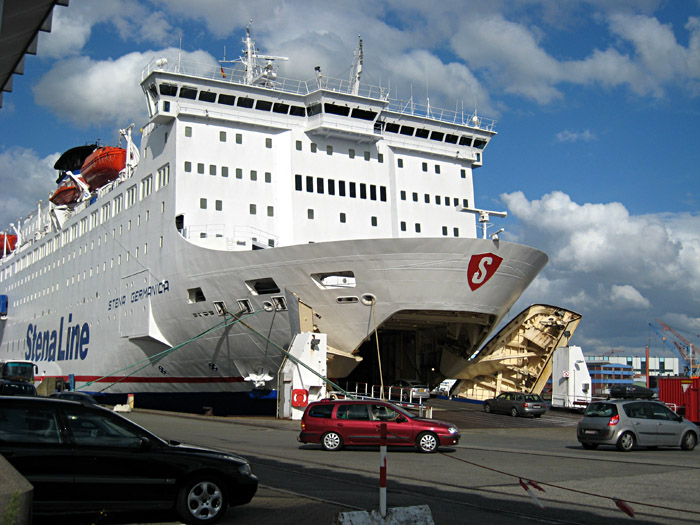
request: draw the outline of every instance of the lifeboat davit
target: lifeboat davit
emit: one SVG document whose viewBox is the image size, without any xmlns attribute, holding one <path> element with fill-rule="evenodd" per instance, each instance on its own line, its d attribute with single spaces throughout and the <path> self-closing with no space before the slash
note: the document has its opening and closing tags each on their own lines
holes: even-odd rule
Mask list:
<svg viewBox="0 0 700 525">
<path fill-rule="evenodd" d="M 70 204 L 77 201 L 80 196 L 81 196 L 82 190 L 71 177 L 65 177 L 60 183 L 58 187 L 49 198 L 50 201 L 56 205 L 63 205 Z M 77 177 L 81 182 L 85 182 L 82 177 Z"/>
<path fill-rule="evenodd" d="M 112 147 L 99 147 L 85 159 L 80 171 L 82 177 L 91 191 L 99 188 L 118 177 L 120 171 L 124 169 L 126 164 L 126 150 L 122 148 Z"/>
<path fill-rule="evenodd" d="M 17 235 L 12 234 L 8 234 L 2 233 L 0 236 L 0 258 L 6 253 L 8 254 L 14 251 L 16 245 L 17 239 Z"/>
</svg>

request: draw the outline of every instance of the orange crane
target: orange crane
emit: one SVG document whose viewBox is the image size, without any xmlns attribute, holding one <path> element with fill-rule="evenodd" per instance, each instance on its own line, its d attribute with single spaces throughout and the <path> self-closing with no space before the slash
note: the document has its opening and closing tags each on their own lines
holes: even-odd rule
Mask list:
<svg viewBox="0 0 700 525">
<path fill-rule="evenodd" d="M 677 330 L 656 318 L 655 323 L 650 323 L 650 326 L 667 346 L 678 355 L 683 363 L 688 369 L 689 375 L 697 375 L 700 370 L 700 363 L 696 369 L 695 362 L 700 358 L 700 352 L 696 346 L 680 334 Z M 668 338 L 666 333 L 672 334 Z M 662 328 L 660 330 L 656 323 Z"/>
</svg>

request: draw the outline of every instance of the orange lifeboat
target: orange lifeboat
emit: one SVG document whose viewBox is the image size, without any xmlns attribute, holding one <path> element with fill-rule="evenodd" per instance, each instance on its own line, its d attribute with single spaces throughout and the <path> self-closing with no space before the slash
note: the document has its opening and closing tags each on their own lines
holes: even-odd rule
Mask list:
<svg viewBox="0 0 700 525">
<path fill-rule="evenodd" d="M 122 148 L 112 147 L 100 147 L 90 154 L 85 160 L 80 171 L 82 177 L 91 191 L 99 188 L 118 177 L 120 171 L 125 168 L 126 160 L 126 150 Z"/>
<path fill-rule="evenodd" d="M 75 181 L 69 177 L 65 177 L 60 183 L 58 187 L 49 198 L 50 201 L 56 205 L 63 205 L 70 204 L 77 201 L 82 192 L 81 188 L 77 185 Z M 84 182 L 83 177 L 77 177 L 83 182 Z"/>
<path fill-rule="evenodd" d="M 16 243 L 17 239 L 17 235 L 1 233 L 0 236 L 0 257 L 7 253 L 8 254 L 15 250 Z"/>
</svg>

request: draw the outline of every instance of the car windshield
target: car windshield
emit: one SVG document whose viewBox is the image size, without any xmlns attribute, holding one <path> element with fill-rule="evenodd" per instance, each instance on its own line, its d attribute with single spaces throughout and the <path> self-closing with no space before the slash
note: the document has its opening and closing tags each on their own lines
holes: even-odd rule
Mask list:
<svg viewBox="0 0 700 525">
<path fill-rule="evenodd" d="M 595 402 L 590 404 L 589 404 L 584 413 L 584 417 L 612 417 L 618 414 L 616 405 L 609 403 L 605 403 Z"/>
</svg>

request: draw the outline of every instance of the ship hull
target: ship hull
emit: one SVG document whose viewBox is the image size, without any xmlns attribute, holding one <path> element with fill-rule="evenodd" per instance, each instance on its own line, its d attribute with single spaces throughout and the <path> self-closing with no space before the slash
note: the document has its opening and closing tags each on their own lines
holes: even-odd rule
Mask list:
<svg viewBox="0 0 700 525">
<path fill-rule="evenodd" d="M 8 357 L 30 359 L 39 365 L 39 376 L 72 378 L 77 389 L 123 396 L 132 392 L 143 402 L 161 405 L 166 398 L 181 407 L 172 395 L 190 396 L 197 407 L 221 404 L 215 398 L 227 399 L 239 393 L 255 404 L 268 406 L 265 394 L 276 387 L 278 368 L 294 334 L 303 330 L 298 305 L 305 305 L 313 311 L 313 328 L 328 335 L 328 344 L 337 350 L 337 370 L 352 370 L 352 356 L 372 333 L 399 312 L 464 313 L 480 317 L 479 330 L 485 334 L 498 323 L 548 260 L 542 252 L 520 245 L 473 239 L 385 239 L 331 242 L 243 252 L 211 250 L 194 245 L 176 234 L 171 238 L 176 247 L 172 257 L 151 259 L 152 266 L 115 281 L 104 280 L 93 301 L 73 303 L 73 308 L 38 317 L 34 307 L 13 314 L 5 328 L 4 339 L 23 341 L 23 349 Z M 467 279 L 470 259 L 487 253 L 503 259 L 498 269 L 483 286 L 472 292 Z M 353 287 L 322 287 L 314 277 L 330 272 L 345 272 L 354 275 Z M 249 298 L 250 312 L 242 312 L 239 301 L 250 296 L 250 283 L 268 278 L 278 288 Z M 286 309 L 268 308 L 275 298 L 283 298 Z M 273 378 L 256 389 L 254 379 L 260 375 Z M 338 376 L 330 365 L 329 377 Z"/>
</svg>

